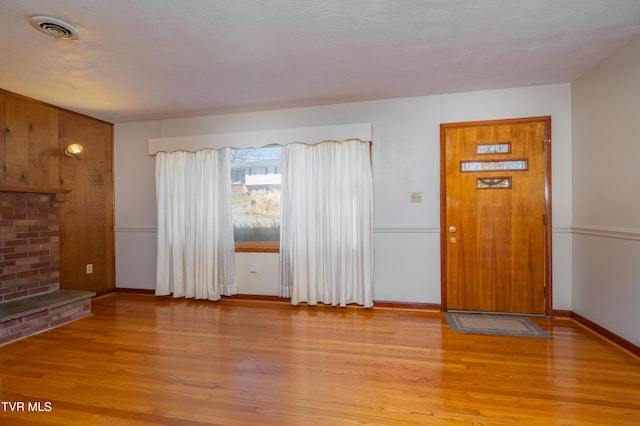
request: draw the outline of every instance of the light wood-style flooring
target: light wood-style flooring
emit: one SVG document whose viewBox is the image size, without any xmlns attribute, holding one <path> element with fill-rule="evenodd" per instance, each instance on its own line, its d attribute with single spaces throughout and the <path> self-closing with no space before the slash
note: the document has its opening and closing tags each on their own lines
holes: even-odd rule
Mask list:
<svg viewBox="0 0 640 426">
<path fill-rule="evenodd" d="M 500 425 L 640 425 L 640 360 L 571 320 L 534 318 L 535 322 L 554 336 L 550 339 L 476 335 L 451 332 L 441 313 L 410 310 L 312 307 L 293 307 L 285 303 L 232 300 L 217 302 L 177 300 L 137 294 L 115 293 L 93 300 L 94 315 L 32 337 L 0 347 L 0 425 L 126 425 L 429 425 L 452 424 Z"/>
</svg>

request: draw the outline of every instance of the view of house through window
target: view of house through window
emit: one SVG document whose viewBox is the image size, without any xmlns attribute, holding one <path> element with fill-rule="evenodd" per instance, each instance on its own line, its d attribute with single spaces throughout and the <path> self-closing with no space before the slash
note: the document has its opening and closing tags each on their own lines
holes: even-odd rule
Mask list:
<svg viewBox="0 0 640 426">
<path fill-rule="evenodd" d="M 280 223 L 280 197 L 282 161 L 282 148 L 278 146 L 268 146 L 270 147 L 243 149 L 231 149 L 231 156 L 232 208 L 234 227 L 234 238 L 237 243 L 279 243 Z"/>
</svg>

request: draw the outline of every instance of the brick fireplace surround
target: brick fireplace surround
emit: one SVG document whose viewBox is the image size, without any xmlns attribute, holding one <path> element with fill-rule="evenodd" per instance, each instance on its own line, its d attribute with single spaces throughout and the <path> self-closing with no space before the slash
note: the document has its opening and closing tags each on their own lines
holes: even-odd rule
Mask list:
<svg viewBox="0 0 640 426">
<path fill-rule="evenodd" d="M 0 345 L 15 340 L 25 337 L 91 314 L 91 298 L 95 293 L 66 290 L 60 290 L 60 226 L 58 213 L 68 191 L 59 189 L 6 187 L 0 186 Z"/>
</svg>

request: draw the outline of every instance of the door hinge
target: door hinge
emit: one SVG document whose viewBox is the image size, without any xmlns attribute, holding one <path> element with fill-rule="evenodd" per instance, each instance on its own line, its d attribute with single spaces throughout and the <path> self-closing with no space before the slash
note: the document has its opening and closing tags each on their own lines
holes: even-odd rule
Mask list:
<svg viewBox="0 0 640 426">
<path fill-rule="evenodd" d="M 547 145 L 551 143 L 551 139 L 543 139 L 543 151 L 547 151 L 546 150 Z"/>
</svg>

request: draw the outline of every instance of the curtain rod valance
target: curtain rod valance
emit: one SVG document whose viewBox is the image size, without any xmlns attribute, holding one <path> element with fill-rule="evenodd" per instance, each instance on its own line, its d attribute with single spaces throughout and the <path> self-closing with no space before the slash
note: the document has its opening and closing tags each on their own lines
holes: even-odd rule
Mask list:
<svg viewBox="0 0 640 426">
<path fill-rule="evenodd" d="M 153 138 L 148 140 L 149 155 L 154 155 L 159 152 L 186 151 L 194 152 L 203 149 L 211 148 L 218 149 L 227 147 L 240 148 L 256 148 L 271 145 L 282 145 L 290 143 L 302 142 L 312 144 L 318 143 L 329 140 L 336 140 L 359 139 L 365 141 L 372 141 L 372 123 L 357 123 L 342 125 L 292 128 L 286 129 L 278 129 L 244 132 L 162 138 Z"/>
</svg>

